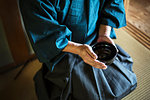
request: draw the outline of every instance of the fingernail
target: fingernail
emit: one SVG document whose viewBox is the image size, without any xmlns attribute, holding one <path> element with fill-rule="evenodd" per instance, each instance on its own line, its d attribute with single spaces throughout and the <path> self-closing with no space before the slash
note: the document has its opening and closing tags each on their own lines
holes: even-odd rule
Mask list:
<svg viewBox="0 0 150 100">
<path fill-rule="evenodd" d="M 97 57 L 99 56 L 95 55 L 95 59 L 99 58 Z"/>
<path fill-rule="evenodd" d="M 103 65 L 103 69 L 107 69 L 107 66 Z"/>
</svg>

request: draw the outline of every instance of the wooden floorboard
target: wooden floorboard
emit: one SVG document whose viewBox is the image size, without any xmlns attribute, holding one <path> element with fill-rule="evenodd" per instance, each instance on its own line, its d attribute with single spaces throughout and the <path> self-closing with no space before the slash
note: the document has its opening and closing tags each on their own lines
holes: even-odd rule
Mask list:
<svg viewBox="0 0 150 100">
<path fill-rule="evenodd" d="M 144 33 L 150 37 L 150 18 L 149 20 L 150 16 L 150 0 L 130 0 L 128 12 L 127 17 L 128 22 L 134 26 L 143 33 Z"/>
<path fill-rule="evenodd" d="M 149 20 L 150 12 L 150 1 L 148 0 L 130 0 L 128 8 L 127 17 L 127 26 L 122 29 L 124 29 L 133 37 L 146 47 L 150 50 L 150 18 Z"/>
</svg>

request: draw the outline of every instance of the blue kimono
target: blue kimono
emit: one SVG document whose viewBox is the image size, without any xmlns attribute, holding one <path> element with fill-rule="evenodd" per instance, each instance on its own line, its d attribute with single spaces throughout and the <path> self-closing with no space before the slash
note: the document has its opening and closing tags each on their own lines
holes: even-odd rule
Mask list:
<svg viewBox="0 0 150 100">
<path fill-rule="evenodd" d="M 62 49 L 64 49 L 68 42 L 68 40 L 75 42 L 87 44 L 90 44 L 96 37 L 100 24 L 103 24 L 108 25 L 114 28 L 118 28 L 122 27 L 126 25 L 125 12 L 124 6 L 123 4 L 123 0 L 20 0 L 20 8 L 24 23 L 26 31 L 28 34 L 32 44 L 34 50 L 37 56 L 41 62 L 46 63 L 49 69 L 52 70 L 52 69 L 62 54 Z M 115 38 L 116 37 L 113 29 L 112 28 L 111 38 Z"/>
<path fill-rule="evenodd" d="M 23 20 L 25 28 L 30 40 L 34 50 L 39 60 L 44 63 L 43 68 L 39 71 L 35 77 L 36 83 L 36 88 L 39 100 L 99 100 L 106 99 L 105 92 L 101 93 L 103 88 L 99 85 L 96 85 L 101 81 L 98 77 L 103 77 L 95 73 L 102 73 L 100 69 L 96 69 L 84 63 L 82 59 L 77 55 L 69 53 L 65 53 L 61 51 L 67 46 L 69 40 L 75 42 L 86 44 L 92 44 L 97 38 L 99 28 L 100 24 L 108 25 L 112 27 L 110 38 L 116 38 L 113 28 L 118 28 L 126 26 L 125 10 L 124 7 L 123 0 L 20 0 L 19 3 L 20 10 Z M 109 99 L 112 99 L 111 93 L 109 93 Z M 132 62 L 130 58 L 129 60 L 130 64 Z M 40 79 L 36 77 L 41 76 Z"/>
</svg>

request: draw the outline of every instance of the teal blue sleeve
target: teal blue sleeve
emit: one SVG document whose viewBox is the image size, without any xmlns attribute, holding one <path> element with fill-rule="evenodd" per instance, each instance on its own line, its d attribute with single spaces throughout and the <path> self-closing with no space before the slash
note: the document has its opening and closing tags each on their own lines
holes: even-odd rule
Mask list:
<svg viewBox="0 0 150 100">
<path fill-rule="evenodd" d="M 21 13 L 26 31 L 28 35 L 34 50 L 37 56 L 41 62 L 49 62 L 62 52 L 62 49 L 64 49 L 66 45 L 67 47 L 68 42 L 71 38 L 71 34 L 72 32 L 64 25 L 59 24 L 59 23 L 57 20 L 57 12 L 54 6 L 54 3 L 53 3 L 48 0 L 20 0 L 19 4 Z"/>
<path fill-rule="evenodd" d="M 101 19 L 100 23 L 102 24 L 111 26 L 113 28 L 120 28 L 126 26 L 126 18 L 124 6 L 123 0 L 105 0 L 104 6 L 101 12 Z M 116 38 L 116 36 L 114 30 L 115 29 L 112 29 L 110 37 L 111 36 L 112 38 Z"/>
</svg>

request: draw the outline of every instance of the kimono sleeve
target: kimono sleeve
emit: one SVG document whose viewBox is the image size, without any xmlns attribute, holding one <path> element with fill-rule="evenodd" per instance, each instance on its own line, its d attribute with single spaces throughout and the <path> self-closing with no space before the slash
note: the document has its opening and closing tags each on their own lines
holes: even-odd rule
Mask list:
<svg viewBox="0 0 150 100">
<path fill-rule="evenodd" d="M 101 20 L 101 24 L 108 25 L 114 28 L 118 28 L 126 26 L 126 18 L 124 6 L 123 0 L 105 0 L 104 6 L 102 10 Z"/>
<path fill-rule="evenodd" d="M 53 3 L 48 0 L 20 0 L 19 3 L 20 10 L 24 24 L 25 29 L 28 35 L 31 42 L 33 48 L 37 56 L 41 62 L 48 62 L 52 60 L 54 58 L 61 53 L 62 49 L 64 49 L 66 45 L 67 47 L 68 41 L 69 39 L 70 41 L 71 31 L 64 25 L 60 25 L 58 21 L 57 20 L 57 12 L 55 8 Z"/>
</svg>

